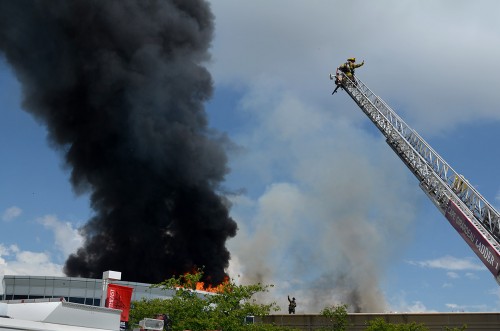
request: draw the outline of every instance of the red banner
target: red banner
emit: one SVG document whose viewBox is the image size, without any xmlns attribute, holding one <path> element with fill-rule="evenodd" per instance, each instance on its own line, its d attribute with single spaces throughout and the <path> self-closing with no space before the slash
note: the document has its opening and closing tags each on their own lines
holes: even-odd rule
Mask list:
<svg viewBox="0 0 500 331">
<path fill-rule="evenodd" d="M 119 309 L 122 310 L 120 321 L 128 322 L 129 318 L 129 312 L 133 289 L 132 287 L 125 286 L 114 284 L 109 284 L 107 291 L 107 297 L 105 306 L 109 308 Z"/>
</svg>

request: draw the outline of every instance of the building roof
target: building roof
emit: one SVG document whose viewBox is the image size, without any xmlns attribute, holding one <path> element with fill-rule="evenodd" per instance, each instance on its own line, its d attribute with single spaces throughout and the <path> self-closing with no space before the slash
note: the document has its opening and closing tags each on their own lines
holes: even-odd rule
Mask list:
<svg viewBox="0 0 500 331">
<path fill-rule="evenodd" d="M 0 330 L 19 330 L 56 331 L 63 330 L 68 331 L 103 330 L 112 330 L 117 331 L 120 327 L 120 310 L 85 305 L 61 301 L 55 301 L 51 302 L 15 303 L 0 303 L 2 308 L 2 312 L 6 312 L 7 317 L 0 318 Z"/>
</svg>

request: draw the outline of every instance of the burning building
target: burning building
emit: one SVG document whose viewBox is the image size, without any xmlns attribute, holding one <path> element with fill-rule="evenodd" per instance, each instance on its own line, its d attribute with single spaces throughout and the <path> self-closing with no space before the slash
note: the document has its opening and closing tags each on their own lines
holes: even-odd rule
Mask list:
<svg viewBox="0 0 500 331">
<path fill-rule="evenodd" d="M 220 185 L 228 171 L 225 149 L 227 138 L 209 127 L 204 104 L 212 95 L 212 78 L 204 65 L 210 58 L 208 51 L 213 36 L 213 16 L 208 3 L 203 0 L 111 0 L 39 1 L 0 1 L 0 49 L 22 84 L 24 109 L 48 127 L 48 143 L 60 152 L 69 171 L 75 193 L 88 193 L 94 214 L 81 230 L 85 240 L 83 247 L 67 259 L 64 270 L 68 276 L 99 278 L 104 269 L 122 270 L 124 277 L 132 281 L 154 283 L 202 266 L 208 284 L 219 284 L 224 278 L 230 255 L 225 245 L 227 239 L 236 235 L 237 225 L 229 215 L 228 204 L 221 193 Z"/>
</svg>

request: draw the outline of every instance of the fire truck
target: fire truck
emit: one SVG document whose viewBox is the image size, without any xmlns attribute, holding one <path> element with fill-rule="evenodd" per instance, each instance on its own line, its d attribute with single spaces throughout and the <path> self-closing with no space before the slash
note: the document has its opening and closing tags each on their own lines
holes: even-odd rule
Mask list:
<svg viewBox="0 0 500 331">
<path fill-rule="evenodd" d="M 340 71 L 335 75 L 330 74 L 330 79 L 335 81 L 336 88 L 332 94 L 340 88 L 345 91 L 380 131 L 386 139 L 387 143 L 419 181 L 419 186 L 470 247 L 492 274 L 500 286 L 500 213 L 469 183 L 465 177 L 458 173 L 413 129 L 405 123 L 403 119 L 378 96 L 369 89 L 361 80 L 353 75 L 352 80 Z"/>
</svg>

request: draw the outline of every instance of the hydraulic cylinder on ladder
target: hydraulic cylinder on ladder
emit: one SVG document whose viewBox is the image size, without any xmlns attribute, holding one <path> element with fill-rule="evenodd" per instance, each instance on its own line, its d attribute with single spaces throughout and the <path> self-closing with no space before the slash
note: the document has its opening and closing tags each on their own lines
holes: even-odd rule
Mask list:
<svg viewBox="0 0 500 331">
<path fill-rule="evenodd" d="M 434 204 L 472 249 L 494 276 L 496 280 L 500 285 L 500 215 L 477 190 L 470 185 L 466 179 L 447 164 L 416 131 L 410 128 L 382 99 L 377 96 L 361 81 L 354 76 L 352 80 L 340 71 L 336 76 L 330 75 L 330 79 L 335 78 L 336 90 L 340 87 L 354 100 L 359 107 L 377 127 L 385 137 L 387 143 L 406 165 L 419 181 L 419 185 Z"/>
</svg>

